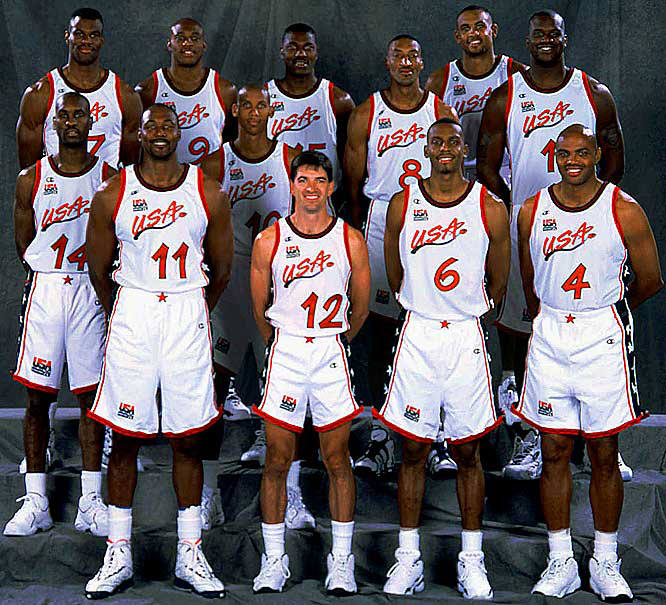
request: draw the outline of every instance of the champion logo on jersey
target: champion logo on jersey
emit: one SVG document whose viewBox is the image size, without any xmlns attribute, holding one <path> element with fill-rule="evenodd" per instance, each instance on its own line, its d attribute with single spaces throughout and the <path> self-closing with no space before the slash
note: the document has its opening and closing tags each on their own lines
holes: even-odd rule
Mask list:
<svg viewBox="0 0 666 605">
<path fill-rule="evenodd" d="M 51 195 L 56 194 L 58 193 L 58 189 L 56 183 L 47 183 L 49 182 L 45 183 L 43 191 L 43 195 Z"/>
<path fill-rule="evenodd" d="M 164 210 L 157 208 L 149 213 L 135 216 L 132 227 L 132 232 L 135 240 L 138 240 L 141 234 L 152 229 L 164 229 L 172 225 L 179 219 L 187 216 L 187 212 L 183 211 L 185 205 L 179 204 L 173 200 L 168 207 Z"/>
<path fill-rule="evenodd" d="M 413 212 L 413 220 L 416 221 L 426 221 L 428 220 L 428 216 L 427 211 L 426 209 L 421 208 L 419 209 L 414 209 Z"/>
<path fill-rule="evenodd" d="M 85 214 L 89 213 L 90 200 L 84 200 L 80 195 L 77 199 L 70 203 L 64 202 L 56 208 L 49 208 L 45 210 L 41 220 L 41 228 L 42 232 L 46 231 L 51 225 L 61 223 L 74 221 Z"/>
<path fill-rule="evenodd" d="M 458 77 L 460 76 L 454 75 L 452 78 L 453 81 L 458 82 L 460 78 Z"/>
<path fill-rule="evenodd" d="M 165 98 L 169 97 L 169 93 L 167 92 L 163 92 L 161 95 L 161 97 Z"/>
<path fill-rule="evenodd" d="M 553 409 L 552 404 L 540 400 L 538 403 L 538 414 L 549 417 L 553 417 Z"/>
<path fill-rule="evenodd" d="M 458 85 L 454 85 L 453 92 L 453 96 L 458 96 L 466 94 L 466 88 L 464 84 L 456 84 Z"/>
<path fill-rule="evenodd" d="M 420 409 L 414 406 L 407 405 L 405 409 L 404 416 L 407 419 L 413 422 L 419 422 L 420 418 Z"/>
<path fill-rule="evenodd" d="M 524 101 L 522 102 L 521 103 L 521 109 L 522 113 L 535 111 L 535 106 L 533 101 Z"/>
<path fill-rule="evenodd" d="M 35 356 L 33 359 L 32 368 L 32 372 L 33 372 L 46 377 L 50 377 L 52 369 L 52 364 L 51 360 L 43 359 Z"/>
<path fill-rule="evenodd" d="M 295 258 L 300 256 L 300 251 L 298 245 L 293 245 L 291 246 L 287 246 L 286 249 L 286 257 L 289 258 Z"/>
<path fill-rule="evenodd" d="M 543 247 L 544 260 L 546 261 L 556 253 L 559 252 L 573 251 L 584 245 L 588 241 L 596 237 L 593 225 L 589 225 L 584 221 L 576 230 L 568 229 L 562 232 L 558 235 L 548 236 L 544 238 Z"/>
<path fill-rule="evenodd" d="M 299 279 L 309 279 L 321 274 L 327 268 L 332 268 L 335 264 L 331 260 L 331 254 L 327 254 L 321 249 L 314 259 L 305 258 L 296 264 L 289 264 L 285 266 L 283 273 L 283 284 L 286 289 L 290 284 Z"/>
<path fill-rule="evenodd" d="M 245 177 L 241 168 L 234 168 L 230 170 L 229 175 L 230 180 L 241 180 Z"/>
<path fill-rule="evenodd" d="M 145 199 L 134 199 L 133 201 L 132 199 L 133 210 L 134 212 L 147 211 L 148 207 L 147 203 Z"/>
<path fill-rule="evenodd" d="M 523 125 L 524 138 L 528 138 L 531 133 L 542 128 L 551 128 L 559 125 L 569 116 L 574 114 L 574 110 L 570 109 L 571 105 L 560 100 L 556 106 L 552 109 L 547 108 L 543 110 L 538 114 L 526 116 Z"/>
<path fill-rule="evenodd" d="M 118 416 L 126 419 L 133 420 L 135 415 L 135 406 L 131 404 L 120 402 L 117 414 Z"/>
<path fill-rule="evenodd" d="M 379 118 L 378 121 L 378 128 L 381 129 L 388 129 L 392 127 L 391 121 L 390 118 Z"/>
<path fill-rule="evenodd" d="M 297 400 L 290 396 L 284 395 L 280 404 L 280 408 L 289 412 L 293 412 L 296 408 Z"/>
<path fill-rule="evenodd" d="M 394 148 L 402 148 L 410 146 L 418 141 L 426 138 L 425 129 L 414 122 L 407 130 L 402 129 L 398 129 L 392 133 L 379 136 L 376 149 L 378 157 L 381 157 L 387 152 Z"/>
<path fill-rule="evenodd" d="M 271 106 L 275 112 L 279 112 L 284 111 L 284 102 L 282 101 L 276 101 L 272 103 L 271 102 Z"/>
<path fill-rule="evenodd" d="M 459 237 L 467 232 L 464 221 L 454 218 L 447 226 L 437 225 L 430 228 L 416 229 L 411 240 L 411 254 L 415 254 L 419 250 L 427 246 L 439 246 L 449 244 Z"/>
<path fill-rule="evenodd" d="M 543 219 L 542 223 L 543 225 L 543 231 L 550 231 L 557 230 L 557 223 L 555 218 L 546 218 L 548 219 Z"/>
</svg>

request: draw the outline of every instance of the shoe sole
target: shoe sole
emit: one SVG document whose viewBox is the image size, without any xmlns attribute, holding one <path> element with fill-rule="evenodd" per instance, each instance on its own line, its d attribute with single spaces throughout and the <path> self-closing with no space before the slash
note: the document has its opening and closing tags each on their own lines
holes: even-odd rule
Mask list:
<svg viewBox="0 0 666 605">
<path fill-rule="evenodd" d="M 15 533 L 3 531 L 3 535 L 10 537 L 24 537 L 34 535 L 40 532 L 45 532 L 51 530 L 54 525 L 52 521 L 49 525 L 41 527 L 38 526 L 34 532 L 30 533 Z"/>
<path fill-rule="evenodd" d="M 85 597 L 90 600 L 100 600 L 112 596 L 121 592 L 132 586 L 133 586 L 134 582 L 133 578 L 129 578 L 117 586 L 114 590 L 110 592 L 106 592 L 96 591 L 91 592 L 85 591 Z"/>
<path fill-rule="evenodd" d="M 537 594 L 549 597 L 563 598 L 564 597 L 575 592 L 581 588 L 581 581 L 579 575 L 569 586 L 565 588 L 563 592 L 554 595 L 552 594 L 548 594 L 538 591 L 532 589 L 531 594 Z"/>
<path fill-rule="evenodd" d="M 342 588 L 334 588 L 332 589 L 326 589 L 326 594 L 331 596 L 340 597 L 345 597 L 352 596 L 356 595 L 358 591 L 356 590 L 352 592 L 346 590 Z"/>
<path fill-rule="evenodd" d="M 420 578 L 416 584 L 409 588 L 406 592 L 402 593 L 395 593 L 389 592 L 385 590 L 383 592 L 386 594 L 401 596 L 411 596 L 416 593 L 424 591 L 425 585 L 424 578 Z"/>
<path fill-rule="evenodd" d="M 226 591 L 197 591 L 192 584 L 181 578 L 175 577 L 174 580 L 173 585 L 175 589 L 185 592 L 190 592 L 204 598 L 213 599 L 220 599 L 226 597 Z"/>
<path fill-rule="evenodd" d="M 276 593 L 280 593 L 282 592 L 284 587 L 278 589 L 274 589 L 269 587 L 263 587 L 259 589 L 253 589 L 253 594 L 263 594 Z"/>
<path fill-rule="evenodd" d="M 627 603 L 633 601 L 633 595 L 623 594 L 609 596 L 605 596 L 599 588 L 595 581 L 590 577 L 590 587 L 592 590 L 602 601 L 610 603 Z"/>
<path fill-rule="evenodd" d="M 106 532 L 94 531 L 91 526 L 86 523 L 77 523 L 75 520 L 74 529 L 82 533 L 88 532 L 92 535 L 99 537 L 108 537 L 108 529 Z"/>
<path fill-rule="evenodd" d="M 494 595 L 492 589 L 489 594 L 483 595 L 468 595 L 465 590 L 463 586 L 459 583 L 457 585 L 457 590 L 462 594 L 463 598 L 467 599 L 484 600 L 492 600 Z"/>
</svg>

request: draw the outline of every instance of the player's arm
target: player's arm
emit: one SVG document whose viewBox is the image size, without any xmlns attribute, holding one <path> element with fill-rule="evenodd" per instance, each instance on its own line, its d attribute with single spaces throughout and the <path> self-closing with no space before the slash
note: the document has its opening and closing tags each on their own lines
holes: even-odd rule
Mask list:
<svg viewBox="0 0 666 605">
<path fill-rule="evenodd" d="M 238 100 L 237 89 L 235 85 L 222 77 L 218 77 L 217 82 L 217 88 L 218 94 L 224 103 L 225 111 L 225 121 L 222 133 L 222 141 L 226 142 L 235 140 L 238 134 L 238 127 L 236 118 L 232 114 L 231 108 Z"/>
<path fill-rule="evenodd" d="M 599 168 L 599 178 L 618 184 L 624 175 L 624 144 L 622 131 L 614 99 L 607 87 L 592 78 L 588 78 L 592 95 L 597 109 L 596 126 L 597 140 L 602 152 Z"/>
<path fill-rule="evenodd" d="M 94 196 L 91 204 L 86 235 L 86 250 L 89 276 L 98 298 L 106 312 L 110 315 L 112 310 L 112 288 L 111 271 L 118 244 L 115 230 L 114 215 L 120 192 L 120 176 L 114 176 L 101 184 Z"/>
<path fill-rule="evenodd" d="M 220 155 L 222 150 L 218 149 L 212 153 L 205 156 L 199 165 L 205 175 L 218 182 L 218 184 L 222 182 L 223 178 L 223 174 Z"/>
<path fill-rule="evenodd" d="M 509 189 L 500 174 L 506 143 L 506 131 L 505 112 L 508 99 L 508 84 L 504 83 L 492 92 L 483 111 L 477 146 L 477 177 L 488 189 L 502 200 L 509 209 L 511 201 Z"/>
<path fill-rule="evenodd" d="M 232 229 L 230 203 L 228 195 L 219 189 L 219 182 L 211 178 L 204 177 L 204 192 L 209 212 L 209 220 L 203 244 L 204 258 L 209 270 L 209 283 L 206 289 L 206 296 L 209 309 L 214 308 L 230 279 L 233 255 L 233 234 Z"/>
<path fill-rule="evenodd" d="M 404 214 L 407 202 L 407 190 L 405 189 L 393 195 L 390 201 L 387 212 L 386 223 L 384 238 L 384 253 L 387 276 L 391 290 L 395 293 L 399 292 L 403 277 L 403 269 L 400 258 L 399 249 L 399 238 L 404 218 Z"/>
<path fill-rule="evenodd" d="M 36 170 L 34 165 L 21 171 L 17 179 L 15 191 L 14 216 L 14 232 L 16 248 L 19 258 L 26 269 L 28 269 L 23 260 L 26 250 L 35 237 L 36 233 L 34 215 L 34 211 L 32 203 L 32 192 L 36 176 Z"/>
<path fill-rule="evenodd" d="M 489 245 L 486 260 L 486 275 L 488 290 L 493 302 L 497 303 L 501 300 L 505 293 L 509 275 L 511 249 L 508 212 L 502 201 L 486 191 L 483 201 L 483 205 L 489 240 Z"/>
<path fill-rule="evenodd" d="M 104 179 L 105 181 L 110 179 L 114 176 L 118 174 L 118 170 L 115 169 L 107 164 L 106 171 L 106 175 Z"/>
<path fill-rule="evenodd" d="M 446 72 L 446 67 L 438 69 L 431 74 L 428 78 L 425 85 L 425 89 L 432 92 L 441 99 L 444 85 L 445 84 L 444 79 Z"/>
<path fill-rule="evenodd" d="M 265 314 L 269 304 L 271 284 L 271 260 L 277 237 L 275 223 L 259 233 L 255 239 L 253 246 L 250 273 L 250 282 L 253 314 L 259 331 L 264 340 L 267 344 L 273 333 L 273 328 L 267 320 Z"/>
<path fill-rule="evenodd" d="M 351 114 L 355 107 L 355 104 L 350 94 L 334 85 L 333 92 L 333 107 L 336 123 L 336 141 L 338 157 L 341 163 L 344 161 L 344 151 L 346 147 L 347 135 L 349 121 Z"/>
<path fill-rule="evenodd" d="M 366 174 L 367 151 L 371 107 L 370 100 L 366 100 L 352 111 L 348 122 L 347 137 L 344 154 L 343 167 L 345 188 L 350 206 L 350 216 L 352 225 L 357 228 L 361 228 L 363 217 L 367 211 L 368 201 L 363 194 L 362 190 Z"/>
<path fill-rule="evenodd" d="M 529 239 L 530 241 L 532 215 L 534 210 L 535 197 L 530 197 L 525 202 L 521 208 L 518 215 L 518 245 L 520 266 L 522 281 L 527 306 L 531 319 L 537 316 L 540 301 L 536 295 L 534 287 L 534 270 L 530 252 Z"/>
<path fill-rule="evenodd" d="M 138 160 L 140 147 L 137 134 L 139 130 L 142 111 L 142 102 L 140 97 L 125 81 L 120 81 L 119 86 L 122 109 L 122 130 L 120 146 L 120 161 L 124 166 L 134 163 Z"/>
<path fill-rule="evenodd" d="M 458 115 L 454 108 L 444 103 L 441 99 L 437 98 L 436 105 L 436 119 L 447 118 L 457 121 L 459 121 Z"/>
<path fill-rule="evenodd" d="M 635 278 L 628 288 L 627 300 L 631 309 L 635 308 L 662 289 L 664 285 L 655 239 L 648 220 L 643 210 L 637 202 L 621 191 L 616 202 L 616 213 L 618 222 L 621 229 Z"/>
<path fill-rule="evenodd" d="M 43 78 L 36 83 L 26 89 L 21 100 L 19 117 L 16 128 L 16 136 L 19 164 L 22 169 L 30 166 L 38 161 L 43 156 L 43 131 L 48 109 L 48 101 L 50 93 L 50 85 L 47 78 Z"/>
<path fill-rule="evenodd" d="M 296 157 L 300 154 L 299 150 L 293 147 L 288 147 L 288 153 L 287 157 L 288 165 L 289 170 L 290 170 L 291 164 Z"/>
<path fill-rule="evenodd" d="M 350 296 L 351 301 L 350 329 L 344 334 L 349 342 L 358 334 L 369 313 L 369 309 L 371 282 L 370 268 L 367 248 L 364 238 L 360 231 L 350 227 L 348 231 L 348 242 L 350 250 L 351 264 Z"/>
<path fill-rule="evenodd" d="M 144 110 L 151 106 L 155 101 L 155 81 L 152 74 L 147 78 L 136 85 L 134 90 L 139 96 L 143 110 Z"/>
</svg>

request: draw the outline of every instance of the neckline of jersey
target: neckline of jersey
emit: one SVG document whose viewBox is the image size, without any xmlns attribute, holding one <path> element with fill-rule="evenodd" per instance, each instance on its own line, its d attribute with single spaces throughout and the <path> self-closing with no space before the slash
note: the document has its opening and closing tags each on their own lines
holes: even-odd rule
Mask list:
<svg viewBox="0 0 666 605">
<path fill-rule="evenodd" d="M 473 188 L 475 181 L 469 181 L 468 185 L 464 192 L 456 199 L 449 202 L 441 202 L 434 199 L 426 190 L 424 184 L 424 179 L 420 179 L 418 182 L 419 189 L 425 198 L 427 202 L 434 206 L 442 208 L 450 208 L 459 204 L 465 200 Z"/>
<path fill-rule="evenodd" d="M 288 98 L 293 99 L 304 99 L 315 94 L 321 85 L 322 79 L 321 77 L 317 79 L 316 83 L 313 88 L 306 92 L 296 95 L 286 92 L 276 78 L 273 81 L 279 92 Z"/>
<path fill-rule="evenodd" d="M 177 181 L 173 185 L 165 187 L 158 187 L 147 182 L 143 177 L 140 172 L 138 163 L 133 165 L 134 172 L 141 185 L 150 190 L 160 192 L 166 192 L 175 190 L 183 184 L 189 172 L 190 166 L 189 164 L 183 164 L 183 170 L 181 175 Z"/>
<path fill-rule="evenodd" d="M 554 88 L 542 88 L 535 84 L 531 79 L 531 77 L 528 78 L 526 74 L 529 74 L 529 70 L 525 73 L 520 71 L 516 72 L 520 74 L 527 86 L 536 92 L 543 94 L 551 94 L 559 92 L 568 85 L 575 71 L 575 68 L 569 67 L 564 79 L 560 85 Z"/>
<path fill-rule="evenodd" d="M 429 95 L 429 91 L 425 89 L 422 98 L 419 102 L 414 108 L 409 110 L 405 110 L 398 108 L 391 103 L 387 98 L 385 94 L 385 90 L 380 90 L 379 93 L 384 104 L 392 111 L 399 114 L 413 114 L 417 112 L 424 106 L 428 99 Z"/>
<path fill-rule="evenodd" d="M 456 67 L 461 74 L 466 78 L 470 80 L 482 80 L 487 78 L 494 74 L 494 73 L 498 68 L 502 60 L 503 56 L 502 54 L 496 56 L 494 63 L 490 70 L 483 74 L 477 76 L 470 74 L 463 69 L 461 59 L 456 59 L 454 62 Z"/>
<path fill-rule="evenodd" d="M 271 146 L 268 152 L 262 156 L 258 158 L 249 158 L 240 152 L 232 140 L 229 144 L 232 151 L 239 159 L 246 163 L 251 164 L 260 164 L 266 160 L 274 153 L 278 143 L 278 139 L 273 139 Z"/>
<path fill-rule="evenodd" d="M 50 166 L 54 172 L 60 176 L 67 178 L 74 178 L 82 176 L 86 174 L 92 170 L 97 164 L 99 160 L 99 156 L 92 156 L 93 160 L 88 166 L 81 170 L 77 172 L 73 173 L 68 173 L 60 170 L 57 166 L 53 160 L 53 156 L 49 155 L 47 157 Z"/>
<path fill-rule="evenodd" d="M 164 78 L 169 87 L 175 92 L 181 96 L 189 97 L 197 95 L 203 89 L 207 82 L 210 74 L 210 68 L 206 68 L 205 75 L 200 84 L 195 90 L 190 92 L 184 91 L 177 87 L 169 75 L 166 67 L 161 68 L 162 74 Z"/>
<path fill-rule="evenodd" d="M 293 223 L 289 216 L 284 219 L 292 231 L 298 236 L 305 239 L 318 239 L 323 237 L 329 233 L 334 227 L 337 223 L 338 219 L 337 217 L 332 217 L 330 223 L 324 230 L 319 233 L 315 234 L 306 234 L 300 231 Z"/>
<path fill-rule="evenodd" d="M 576 207 L 570 207 L 563 204 L 556 195 L 554 191 L 554 185 L 549 185 L 548 190 L 549 194 L 555 206 L 565 212 L 575 213 L 587 210 L 597 201 L 605 190 L 608 184 L 608 181 L 604 181 L 592 198 L 582 206 Z"/>
<path fill-rule="evenodd" d="M 60 76 L 67 86 L 77 92 L 82 93 L 91 93 L 95 92 L 104 86 L 108 79 L 110 74 L 110 70 L 103 68 L 104 72 L 105 72 L 104 76 L 99 83 L 95 86 L 91 88 L 81 88 L 74 85 L 65 75 L 63 71 L 62 67 L 58 67 L 57 70 Z"/>
</svg>

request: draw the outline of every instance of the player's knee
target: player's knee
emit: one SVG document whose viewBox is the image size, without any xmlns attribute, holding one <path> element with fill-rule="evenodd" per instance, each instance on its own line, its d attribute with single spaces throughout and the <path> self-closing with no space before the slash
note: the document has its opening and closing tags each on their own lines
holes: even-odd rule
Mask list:
<svg viewBox="0 0 666 605">
<path fill-rule="evenodd" d="M 609 476 L 619 471 L 618 462 L 618 448 L 617 439 L 611 437 L 592 440 L 588 441 L 588 449 L 592 470 L 593 472 Z"/>
<path fill-rule="evenodd" d="M 349 453 L 348 448 L 336 448 L 335 450 L 324 453 L 322 453 L 323 462 L 329 474 L 334 476 L 343 475 L 352 471 L 349 460 Z"/>
<path fill-rule="evenodd" d="M 407 466 L 414 467 L 424 466 L 431 447 L 430 443 L 415 442 L 407 439 L 405 439 L 403 443 L 403 447 L 402 464 Z"/>
<path fill-rule="evenodd" d="M 475 469 L 481 465 L 480 458 L 480 453 L 479 440 L 459 445 L 450 445 L 450 449 L 451 455 L 458 467 L 459 472 L 462 471 Z"/>
<path fill-rule="evenodd" d="M 48 423 L 48 414 L 50 402 L 49 398 L 44 397 L 45 393 L 40 393 L 28 392 L 28 399 L 26 407 L 26 416 L 30 416 L 34 420 L 43 420 Z"/>
<path fill-rule="evenodd" d="M 293 453 L 290 449 L 279 446 L 281 445 L 268 444 L 266 450 L 266 456 L 264 470 L 265 474 L 280 476 L 287 474 L 293 459 Z"/>
<path fill-rule="evenodd" d="M 567 466 L 571 457 L 572 445 L 569 439 L 542 435 L 542 455 L 543 465 L 546 467 Z"/>
</svg>

